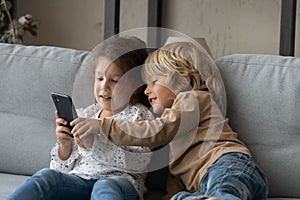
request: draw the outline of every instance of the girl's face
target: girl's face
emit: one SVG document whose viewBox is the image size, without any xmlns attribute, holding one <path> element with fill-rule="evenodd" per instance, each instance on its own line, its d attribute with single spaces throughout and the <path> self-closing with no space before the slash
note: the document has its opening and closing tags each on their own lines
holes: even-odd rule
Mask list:
<svg viewBox="0 0 300 200">
<path fill-rule="evenodd" d="M 118 102 L 120 100 L 119 97 L 121 94 L 119 95 L 113 94 L 116 85 L 117 85 L 121 78 L 124 73 L 119 66 L 115 63 L 104 57 L 100 57 L 102 58 L 99 58 L 97 64 L 95 68 L 95 72 L 94 91 L 94 95 L 98 104 L 99 104 L 102 109 L 111 112 L 113 111 L 112 105 L 113 97 L 114 99 L 118 98 Z"/>
<path fill-rule="evenodd" d="M 164 81 L 163 81 L 165 77 L 152 77 L 152 78 L 151 82 L 147 84 L 147 88 L 145 89 L 145 93 L 148 97 L 148 100 L 152 107 L 154 113 L 157 114 L 161 114 L 164 110 L 166 108 L 170 108 L 172 105 L 176 97 L 176 96 L 164 83 Z"/>
</svg>

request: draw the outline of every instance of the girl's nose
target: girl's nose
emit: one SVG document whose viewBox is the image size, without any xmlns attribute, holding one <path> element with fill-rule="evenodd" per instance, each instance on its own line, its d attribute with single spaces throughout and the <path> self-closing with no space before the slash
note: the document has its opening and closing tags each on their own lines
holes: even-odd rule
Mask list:
<svg viewBox="0 0 300 200">
<path fill-rule="evenodd" d="M 108 82 L 106 80 L 102 80 L 101 85 L 100 83 L 100 88 L 102 89 L 106 89 L 110 86 L 108 86 Z"/>
</svg>

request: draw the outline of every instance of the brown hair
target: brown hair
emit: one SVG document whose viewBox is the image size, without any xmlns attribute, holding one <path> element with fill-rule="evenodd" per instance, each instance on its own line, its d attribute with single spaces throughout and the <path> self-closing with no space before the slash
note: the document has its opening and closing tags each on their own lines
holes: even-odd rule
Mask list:
<svg viewBox="0 0 300 200">
<path fill-rule="evenodd" d="M 96 66 L 99 57 L 104 57 L 114 62 L 117 66 L 122 67 L 123 72 L 125 73 L 134 68 L 142 65 L 147 57 L 148 53 L 145 42 L 138 38 L 133 36 L 131 37 L 126 37 L 114 36 L 102 42 L 97 46 L 93 50 L 91 53 L 92 65 Z M 140 103 L 148 107 L 150 107 L 147 97 L 144 93 L 146 86 L 145 84 L 137 88 L 133 93 L 128 103 L 132 105 L 135 104 Z M 130 79 L 132 81 L 138 84 L 143 83 L 140 73 L 140 68 L 136 68 L 138 69 L 134 71 L 134 77 Z"/>
</svg>

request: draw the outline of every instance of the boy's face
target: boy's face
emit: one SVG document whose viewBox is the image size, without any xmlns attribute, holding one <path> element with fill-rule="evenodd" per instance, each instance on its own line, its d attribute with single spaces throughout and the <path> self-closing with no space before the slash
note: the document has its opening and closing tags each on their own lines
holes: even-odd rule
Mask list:
<svg viewBox="0 0 300 200">
<path fill-rule="evenodd" d="M 101 57 L 98 61 L 95 70 L 94 92 L 94 96 L 95 96 L 97 102 L 103 110 L 110 111 L 111 113 L 113 109 L 112 107 L 112 103 L 114 97 L 115 101 L 117 97 L 119 102 L 122 101 L 122 94 L 113 94 L 116 85 L 117 85 L 124 73 L 119 66 L 116 65 L 116 63 L 112 62 L 108 59 L 104 57 Z"/>
<path fill-rule="evenodd" d="M 165 77 L 152 77 L 152 81 L 147 84 L 147 88 L 145 89 L 145 93 L 148 97 L 149 102 L 151 105 L 154 113 L 156 114 L 160 114 L 163 112 L 165 108 L 170 108 L 172 105 L 176 97 L 176 96 L 167 86 L 164 82 Z"/>
</svg>

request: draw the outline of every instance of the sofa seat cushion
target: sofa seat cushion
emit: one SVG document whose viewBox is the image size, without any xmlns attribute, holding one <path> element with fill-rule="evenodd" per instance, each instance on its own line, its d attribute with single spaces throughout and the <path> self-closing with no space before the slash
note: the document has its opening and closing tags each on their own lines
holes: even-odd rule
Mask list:
<svg viewBox="0 0 300 200">
<path fill-rule="evenodd" d="M 0 173 L 0 199 L 6 199 L 7 196 L 11 193 L 29 177 L 27 176 L 17 175 L 2 173 Z"/>
<path fill-rule="evenodd" d="M 1 135 L 1 148 L 0 155 L 1 161 L 0 168 L 0 172 L 3 172 L 15 174 L 30 175 L 42 168 L 49 166 L 50 158 L 50 152 L 51 148 L 55 143 L 56 139 L 55 130 L 55 119 L 53 115 L 52 123 L 49 123 L 49 120 L 41 119 L 37 119 L 30 116 L 24 116 L 11 113 L 4 112 L 0 112 L 1 130 L 2 133 L 7 133 Z"/>
</svg>

